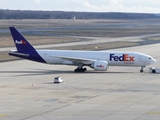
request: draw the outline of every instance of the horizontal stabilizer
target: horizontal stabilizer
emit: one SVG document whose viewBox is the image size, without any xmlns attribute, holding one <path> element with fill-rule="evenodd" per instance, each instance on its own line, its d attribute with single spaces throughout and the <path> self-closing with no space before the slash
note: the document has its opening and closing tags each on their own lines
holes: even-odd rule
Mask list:
<svg viewBox="0 0 160 120">
<path fill-rule="evenodd" d="M 30 54 L 26 54 L 15 52 L 9 52 L 10 55 L 23 56 L 28 57 L 29 55 Z"/>
</svg>

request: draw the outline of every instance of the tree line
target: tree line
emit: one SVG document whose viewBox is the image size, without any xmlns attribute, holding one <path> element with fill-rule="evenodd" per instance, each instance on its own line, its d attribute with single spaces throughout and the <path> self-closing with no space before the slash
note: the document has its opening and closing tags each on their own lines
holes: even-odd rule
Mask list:
<svg viewBox="0 0 160 120">
<path fill-rule="evenodd" d="M 1 9 L 0 12 L 0 19 L 76 19 L 74 18 L 79 19 L 138 19 L 155 18 L 160 18 L 160 17 L 158 14 L 154 14 L 136 13 L 125 13 L 107 12 L 74 12 L 56 11 L 41 11 L 23 10 L 5 10 Z"/>
</svg>

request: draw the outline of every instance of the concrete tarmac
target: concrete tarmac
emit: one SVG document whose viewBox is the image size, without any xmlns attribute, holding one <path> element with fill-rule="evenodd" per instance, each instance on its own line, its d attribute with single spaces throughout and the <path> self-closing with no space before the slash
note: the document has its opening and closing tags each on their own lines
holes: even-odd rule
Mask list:
<svg viewBox="0 0 160 120">
<path fill-rule="evenodd" d="M 140 67 L 112 67 L 106 72 L 96 72 L 88 67 L 87 73 L 75 73 L 72 71 L 76 68 L 72 66 L 59 66 L 49 65 L 38 63 L 33 62 L 25 60 L 16 61 L 0 63 L 0 92 L 1 90 L 0 99 L 0 120 L 152 120 L 160 120 L 160 75 L 148 73 L 148 67 L 146 68 L 144 73 L 139 73 Z M 151 66 L 160 67 L 160 44 L 153 44 L 155 45 L 150 45 L 126 48 L 116 50 L 121 51 L 132 51 L 143 52 L 152 56 L 157 60 L 157 63 Z M 53 84 L 53 78 L 57 76 L 62 76 L 64 79 L 64 83 L 60 84 Z"/>
</svg>

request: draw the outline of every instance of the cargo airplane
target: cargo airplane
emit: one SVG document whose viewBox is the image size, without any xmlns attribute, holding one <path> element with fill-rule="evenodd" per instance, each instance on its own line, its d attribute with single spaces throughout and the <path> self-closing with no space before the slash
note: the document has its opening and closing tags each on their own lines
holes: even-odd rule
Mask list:
<svg viewBox="0 0 160 120">
<path fill-rule="evenodd" d="M 29 60 L 42 63 L 58 65 L 66 65 L 77 66 L 77 68 L 73 71 L 76 72 L 85 72 L 87 69 L 83 66 L 88 66 L 92 68 L 97 71 L 106 71 L 108 68 L 108 66 L 130 66 L 141 67 L 140 72 L 143 72 L 143 69 L 148 65 L 155 63 L 156 61 L 154 58 L 149 55 L 143 53 L 124 51 L 126 52 L 120 51 L 87 51 L 59 50 L 38 50 L 33 47 L 19 32 L 15 27 L 11 27 L 9 28 L 13 38 L 15 46 L 16 46 L 17 50 L 11 50 L 11 52 L 9 52 L 9 55 Z"/>
</svg>

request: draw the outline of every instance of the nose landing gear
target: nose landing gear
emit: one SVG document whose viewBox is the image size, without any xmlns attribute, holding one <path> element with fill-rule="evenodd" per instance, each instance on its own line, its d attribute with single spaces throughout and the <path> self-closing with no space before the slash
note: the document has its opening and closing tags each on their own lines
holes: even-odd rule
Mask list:
<svg viewBox="0 0 160 120">
<path fill-rule="evenodd" d="M 145 66 L 142 66 L 140 70 L 141 73 L 145 72 L 144 71 Z"/>
</svg>

